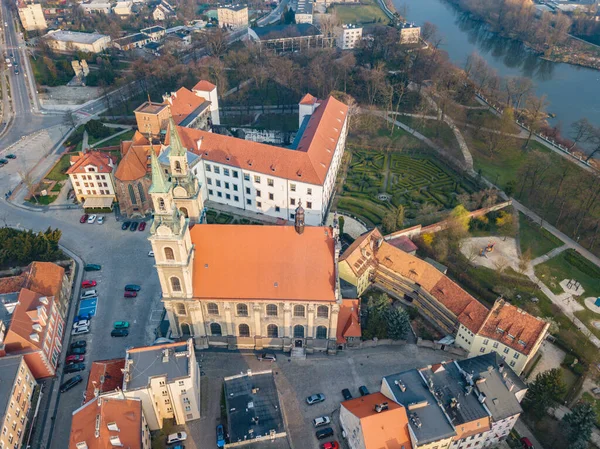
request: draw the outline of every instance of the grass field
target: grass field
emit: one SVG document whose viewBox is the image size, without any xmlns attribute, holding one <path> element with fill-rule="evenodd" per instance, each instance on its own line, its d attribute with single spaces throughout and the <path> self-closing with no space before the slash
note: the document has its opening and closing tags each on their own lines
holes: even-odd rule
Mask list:
<svg viewBox="0 0 600 449">
<path fill-rule="evenodd" d="M 535 271 L 536 275 L 555 293 L 563 293 L 563 288 L 558 284 L 564 279 L 573 279 L 579 282 L 585 290 L 584 297 L 595 296 L 600 296 L 600 268 L 596 266 L 580 255 L 576 251 L 569 249 L 544 263 L 536 266 Z"/>
<path fill-rule="evenodd" d="M 531 249 L 531 254 L 533 259 L 543 255 L 562 245 L 562 241 L 546 230 L 530 220 L 524 215 L 519 213 L 519 239 L 521 251 L 523 254 L 527 249 Z"/>
<path fill-rule="evenodd" d="M 62 181 L 68 179 L 66 172 L 70 165 L 69 161 L 70 159 L 70 154 L 64 154 L 54 166 L 45 178 L 55 181 Z"/>
<path fill-rule="evenodd" d="M 135 130 L 132 129 L 124 133 L 114 137 L 102 143 L 100 147 L 105 147 L 116 146 L 120 145 L 121 141 L 124 141 L 131 140 L 134 134 L 135 134 Z"/>
<path fill-rule="evenodd" d="M 341 23 L 348 24 L 366 24 L 378 22 L 385 24 L 389 23 L 389 19 L 377 4 L 375 0 L 362 0 L 360 4 L 354 5 L 335 5 L 333 9 Z"/>
</svg>

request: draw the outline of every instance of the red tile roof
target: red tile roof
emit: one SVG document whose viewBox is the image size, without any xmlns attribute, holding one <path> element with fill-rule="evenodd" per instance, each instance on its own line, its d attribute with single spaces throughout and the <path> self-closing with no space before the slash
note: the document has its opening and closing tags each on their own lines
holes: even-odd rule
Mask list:
<svg viewBox="0 0 600 449">
<path fill-rule="evenodd" d="M 411 253 L 417 251 L 418 247 L 406 236 L 401 236 L 390 239 L 385 240 L 393 246 L 407 253 Z"/>
<path fill-rule="evenodd" d="M 359 318 L 359 299 L 343 299 L 338 316 L 338 321 L 336 333 L 337 343 L 346 343 L 348 337 L 362 337 L 361 328 Z"/>
<path fill-rule="evenodd" d="M 375 262 L 374 252 L 378 243 L 383 237 L 376 227 L 373 230 L 366 232 L 361 235 L 344 251 L 339 260 L 342 261 L 346 261 L 348 265 L 357 276 L 363 274 L 365 270 Z"/>
<path fill-rule="evenodd" d="M 149 158 L 150 152 L 153 148 L 155 152 L 158 155 L 160 151 L 160 146 L 142 145 L 137 145 L 135 144 L 130 146 L 120 162 L 114 174 L 115 178 L 121 181 L 134 181 L 142 178 L 151 171 L 151 167 L 149 165 Z"/>
<path fill-rule="evenodd" d="M 292 226 L 215 225 L 205 224 L 191 228 L 191 241 L 195 246 L 193 277 L 194 298 L 206 300 L 228 299 L 301 301 L 306 300 L 335 301 L 334 239 L 330 227 L 306 227 L 302 235 L 298 234 Z"/>
<path fill-rule="evenodd" d="M 22 287 L 26 281 L 26 274 L 19 274 L 21 275 L 7 277 L 3 278 L 0 278 L 0 294 L 13 293 L 19 292 Z"/>
<path fill-rule="evenodd" d="M 317 103 L 317 98 L 316 98 L 309 93 L 308 93 L 301 99 L 299 104 L 304 105 L 313 105 L 316 101 Z"/>
<path fill-rule="evenodd" d="M 34 331 L 33 327 L 38 314 L 37 307 L 42 306 L 46 309 L 47 319 L 49 319 L 51 308 L 54 298 L 50 297 L 48 299 L 49 304 L 47 306 L 38 300 L 42 295 L 22 287 L 19 295 L 17 304 L 14 310 L 8 332 L 6 334 L 4 342 L 7 353 L 17 353 L 31 349 L 38 349 L 42 348 L 48 329 L 47 324 L 43 324 L 41 333 Z M 38 335 L 38 342 L 31 338 L 32 333 Z"/>
<path fill-rule="evenodd" d="M 216 87 L 215 85 L 206 80 L 200 80 L 192 89 L 193 91 L 197 91 L 210 92 Z"/>
<path fill-rule="evenodd" d="M 185 87 L 182 87 L 171 96 L 167 102 L 170 106 L 171 115 L 176 124 L 180 123 L 184 120 L 201 105 L 206 101 L 204 98 L 200 97 Z"/>
<path fill-rule="evenodd" d="M 115 159 L 108 154 L 97 151 L 89 151 L 89 152 L 81 154 L 70 167 L 67 171 L 66 174 L 87 173 L 85 167 L 89 165 L 96 167 L 96 172 L 101 173 L 111 173 L 115 162 Z"/>
<path fill-rule="evenodd" d="M 84 394 L 84 402 L 89 401 L 101 393 L 113 391 L 118 388 L 122 388 L 124 375 L 122 371 L 125 365 L 125 358 L 96 361 L 92 363 L 88 379 L 86 390 Z"/>
<path fill-rule="evenodd" d="M 178 127 L 178 131 L 184 146 L 206 160 L 283 178 L 316 185 L 323 185 L 335 150 L 340 138 L 347 114 L 347 106 L 330 96 L 326 101 L 317 108 L 311 117 L 296 150 L 288 149 L 194 129 Z"/>
<path fill-rule="evenodd" d="M 87 403 L 73 413 L 69 443 L 69 449 L 77 449 L 77 444 L 85 441 L 87 449 L 112 449 L 118 445 L 111 443 L 111 437 L 118 437 L 120 442 L 118 446 L 130 449 L 142 449 L 144 445 L 142 439 L 142 404 L 140 399 L 102 398 L 98 398 Z M 109 429 L 108 424 L 115 424 L 118 430 Z"/>
<path fill-rule="evenodd" d="M 458 321 L 474 333 L 477 333 L 489 312 L 487 308 L 446 276 L 442 276 L 438 281 L 430 292 L 434 297 L 457 317 Z"/>
<path fill-rule="evenodd" d="M 65 272 L 64 268 L 54 263 L 48 262 L 32 262 L 28 268 L 28 274 L 25 286 L 31 290 L 46 296 L 59 296 L 62 288 L 62 284 Z"/>
<path fill-rule="evenodd" d="M 537 342 L 544 337 L 550 325 L 541 319 L 531 315 L 523 310 L 512 305 L 503 300 L 497 300 L 478 333 L 478 334 L 498 341 L 525 355 L 529 354 Z"/>
</svg>

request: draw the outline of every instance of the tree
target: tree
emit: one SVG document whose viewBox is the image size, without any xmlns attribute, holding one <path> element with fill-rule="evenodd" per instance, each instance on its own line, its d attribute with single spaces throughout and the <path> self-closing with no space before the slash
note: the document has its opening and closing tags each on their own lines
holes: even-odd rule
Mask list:
<svg viewBox="0 0 600 449">
<path fill-rule="evenodd" d="M 404 339 L 410 331 L 410 320 L 409 315 L 405 309 L 391 306 L 386 310 L 385 316 L 387 323 L 387 337 L 395 340 Z"/>
<path fill-rule="evenodd" d="M 384 216 L 382 220 L 382 226 L 385 233 L 388 234 L 396 231 L 397 227 L 397 217 L 394 211 L 388 211 Z"/>
<path fill-rule="evenodd" d="M 404 223 L 405 219 L 405 209 L 403 205 L 399 205 L 397 209 L 397 216 L 396 214 L 397 221 L 396 225 L 399 229 L 403 228 Z"/>
<path fill-rule="evenodd" d="M 338 220 L 339 231 L 340 235 L 343 235 L 344 231 L 345 219 L 343 216 L 340 216 Z"/>
<path fill-rule="evenodd" d="M 470 216 L 469 211 L 461 204 L 459 204 L 451 211 L 450 216 L 447 220 L 447 229 L 450 240 L 457 243 L 468 234 L 469 230 Z"/>
<path fill-rule="evenodd" d="M 547 112 L 545 110 L 548 104 L 545 95 L 539 98 L 532 95 L 528 99 L 526 109 L 524 112 L 527 125 L 529 129 L 529 133 L 523 148 L 527 149 L 534 133 L 538 132 L 547 116 Z"/>
<path fill-rule="evenodd" d="M 532 252 L 530 247 L 528 247 L 525 252 L 522 253 L 519 259 L 518 266 L 519 271 L 522 275 L 523 274 L 528 270 L 530 262 L 531 262 L 532 258 Z"/>
<path fill-rule="evenodd" d="M 515 233 L 516 222 L 515 217 L 513 214 L 504 211 L 500 211 L 496 220 L 496 225 L 499 229 L 500 233 L 504 238 L 503 239 L 505 242 L 507 237 L 512 237 Z"/>
<path fill-rule="evenodd" d="M 541 319 L 544 321 L 549 324 L 548 333 L 551 334 L 556 334 L 559 332 L 560 326 L 558 322 L 552 317 L 542 317 Z"/>
<path fill-rule="evenodd" d="M 282 19 L 284 24 L 295 24 L 296 22 L 295 17 L 295 13 L 293 9 L 289 8 L 286 6 L 283 13 L 282 14 Z"/>
<path fill-rule="evenodd" d="M 524 399 L 524 405 L 533 415 L 539 418 L 545 415 L 549 407 L 555 405 L 566 391 L 566 387 L 562 377 L 562 373 L 557 367 L 548 371 L 538 374 L 533 382 L 529 384 L 529 388 Z"/>
<path fill-rule="evenodd" d="M 595 425 L 596 419 L 596 412 L 590 403 L 586 402 L 580 402 L 572 408 L 571 412 L 566 414 L 563 418 L 563 422 L 567 425 L 567 439 L 569 442 L 569 449 L 587 449 L 591 438 L 592 431 Z"/>
</svg>

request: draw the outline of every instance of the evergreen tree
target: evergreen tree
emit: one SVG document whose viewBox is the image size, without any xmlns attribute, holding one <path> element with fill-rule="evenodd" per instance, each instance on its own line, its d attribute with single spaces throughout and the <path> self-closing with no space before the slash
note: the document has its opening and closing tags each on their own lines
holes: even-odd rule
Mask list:
<svg viewBox="0 0 600 449">
<path fill-rule="evenodd" d="M 567 439 L 569 442 L 569 449 L 587 449 L 596 420 L 596 413 L 591 404 L 585 402 L 581 402 L 574 406 L 570 413 L 568 413 L 563 417 L 563 421 L 567 426 Z"/>
<path fill-rule="evenodd" d="M 530 385 L 524 400 L 524 404 L 529 411 L 539 418 L 545 415 L 549 407 L 555 405 L 565 392 L 566 388 L 565 384 L 562 378 L 562 373 L 556 368 L 551 370 L 538 374 L 535 379 Z"/>
<path fill-rule="evenodd" d="M 387 336 L 394 340 L 404 339 L 410 331 L 410 321 L 409 316 L 406 310 L 402 308 L 398 308 L 390 306 L 386 312 L 387 330 Z"/>
</svg>

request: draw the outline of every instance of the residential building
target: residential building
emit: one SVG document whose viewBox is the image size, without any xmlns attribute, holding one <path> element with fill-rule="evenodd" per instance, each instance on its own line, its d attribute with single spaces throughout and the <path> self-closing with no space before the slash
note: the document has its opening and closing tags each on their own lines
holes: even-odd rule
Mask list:
<svg viewBox="0 0 600 449">
<path fill-rule="evenodd" d="M 71 157 L 71 165 L 67 171 L 78 202 L 83 203 L 84 209 L 107 208 L 111 208 L 113 203 L 116 199 L 113 176 L 115 165 L 115 159 L 109 154 L 94 150 L 79 154 Z"/>
<path fill-rule="evenodd" d="M 173 419 L 178 426 L 200 418 L 200 369 L 195 357 L 193 341 L 189 338 L 187 341 L 144 347 L 131 348 L 126 351 L 123 386 L 122 390 L 107 395 L 113 397 L 125 397 L 131 399 L 135 398 L 141 400 L 142 408 L 150 430 L 156 430 L 162 427 L 163 419 Z"/>
<path fill-rule="evenodd" d="M 54 30 L 48 32 L 44 37 L 47 43 L 53 50 L 61 52 L 71 52 L 78 51 L 94 53 L 99 53 L 105 50 L 110 44 L 111 40 L 110 36 L 94 33 L 88 33 L 59 30 Z"/>
<path fill-rule="evenodd" d="M 92 362 L 88 378 L 87 385 L 83 400 L 84 404 L 91 400 L 121 388 L 123 384 L 125 361 L 124 357 L 118 359 L 104 360 Z"/>
<path fill-rule="evenodd" d="M 354 49 L 361 42 L 362 38 L 363 28 L 352 25 L 344 25 L 337 30 L 336 40 L 336 44 L 340 49 L 345 50 Z"/>
<path fill-rule="evenodd" d="M 496 352 L 502 356 L 514 371 L 520 374 L 528 362 L 538 350 L 548 333 L 549 323 L 539 318 L 529 314 L 523 310 L 503 300 L 498 300 L 494 305 L 477 332 L 475 333 L 462 324 L 459 327 L 455 343 L 469 352 L 469 357 L 473 357 L 483 353 Z"/>
<path fill-rule="evenodd" d="M 213 125 L 220 125 L 219 110 L 219 105 L 217 89 L 217 86 L 206 80 L 200 80 L 192 89 L 195 95 L 205 99 L 209 104 L 209 108 L 211 116 L 211 121 Z M 195 126 L 185 125 L 175 122 L 179 125 L 199 129 L 207 129 L 200 126 Z"/>
<path fill-rule="evenodd" d="M 157 42 L 163 39 L 166 34 L 166 29 L 161 26 L 153 26 L 151 27 L 145 28 L 140 30 L 140 32 L 148 36 L 152 42 Z"/>
<path fill-rule="evenodd" d="M 338 314 L 338 323 L 336 331 L 336 342 L 339 350 L 360 344 L 361 339 L 360 310 L 360 301 L 357 299 L 343 299 Z"/>
<path fill-rule="evenodd" d="M 175 15 L 175 8 L 166 0 L 162 0 L 156 7 L 153 12 L 153 17 L 155 21 L 163 21 L 167 18 Z"/>
<path fill-rule="evenodd" d="M 217 10 L 219 27 L 228 28 L 235 29 L 248 27 L 248 9 L 247 5 L 237 4 L 235 5 L 229 5 L 219 6 Z"/>
<path fill-rule="evenodd" d="M 26 31 L 43 30 L 47 29 L 47 25 L 44 14 L 43 9 L 41 4 L 31 3 L 22 0 L 17 2 L 18 12 L 21 23 L 23 27 Z"/>
<path fill-rule="evenodd" d="M 455 336 L 455 344 L 464 349 L 472 356 L 489 351 L 496 351 L 506 358 L 509 365 L 519 374 L 536 353 L 547 334 L 549 324 L 501 300 L 497 301 L 491 311 L 469 294 L 433 265 L 401 250 L 389 242 L 394 240 L 385 240 L 378 229 L 362 234 L 344 253 L 340 259 L 340 277 L 356 287 L 359 296 L 372 285 L 387 292 L 396 299 L 415 306 L 424 317 L 443 332 Z"/>
<path fill-rule="evenodd" d="M 132 0 L 127 0 L 123 1 L 118 1 L 115 5 L 113 9 L 113 13 L 119 16 L 124 17 L 128 16 L 132 14 L 132 10 L 133 2 Z"/>
<path fill-rule="evenodd" d="M 131 141 L 121 141 L 121 153 L 122 157 L 114 174 L 115 188 L 119 205 L 120 213 L 128 218 L 139 217 L 146 217 L 152 213 L 152 202 L 149 194 L 149 190 L 151 183 L 151 175 L 150 152 L 154 150 L 156 154 L 160 149 L 159 145 L 154 146 L 137 130 Z"/>
<path fill-rule="evenodd" d="M 395 402 L 391 401 L 385 396 L 378 392 L 342 402 L 339 416 L 341 427 L 345 431 L 348 444 L 351 449 L 379 449 L 384 448 L 411 449 L 412 447 L 409 431 L 407 412 L 405 407 Z"/>
<path fill-rule="evenodd" d="M 399 24 L 400 34 L 400 44 L 418 44 L 420 39 L 420 28 L 413 23 L 406 22 Z"/>
<path fill-rule="evenodd" d="M 21 288 L 18 297 L 18 301 L 11 316 L 11 320 L 0 351 L 0 356 L 11 355 L 19 355 L 23 356 L 34 377 L 38 379 L 54 376 L 62 347 L 62 340 L 65 330 L 65 322 L 59 311 L 58 298 L 51 296 L 44 296 L 26 288 Z"/>
<path fill-rule="evenodd" d="M 321 48 L 328 45 L 334 37 L 324 37 L 323 33 L 313 25 L 308 23 L 299 23 L 301 24 L 277 25 L 272 25 L 248 29 L 248 34 L 249 38 L 258 43 L 261 49 L 271 50 L 276 53 L 297 52 L 314 48 Z"/>
<path fill-rule="evenodd" d="M 313 4 L 311 0 L 294 0 L 291 4 L 291 9 L 294 10 L 295 16 L 295 23 L 300 24 L 305 23 L 309 24 L 313 24 Z"/>
<path fill-rule="evenodd" d="M 323 102 L 307 94 L 300 103 L 299 115 L 301 126 L 290 149 L 284 148 L 194 129 L 177 127 L 177 132 L 184 147 L 201 158 L 201 166 L 195 173 L 201 186 L 203 199 L 210 201 L 289 221 L 295 220 L 295 208 L 302 203 L 307 225 L 317 226 L 323 223 L 327 215 L 339 167 L 344 150 L 347 132 L 347 106 L 331 96 Z"/>
<path fill-rule="evenodd" d="M 109 14 L 112 10 L 112 6 L 111 2 L 104 0 L 91 0 L 89 1 L 83 2 L 79 4 L 83 11 L 88 14 L 95 13 Z"/>
<path fill-rule="evenodd" d="M 148 43 L 152 41 L 149 36 L 145 34 L 140 32 L 117 39 L 113 40 L 113 46 L 120 50 L 126 51 L 131 50 L 137 48 L 142 48 Z"/>
<path fill-rule="evenodd" d="M 69 449 L 112 449 L 116 447 L 124 447 L 130 449 L 151 449 L 151 443 L 150 430 L 148 426 L 142 406 L 142 400 L 135 398 L 111 397 L 99 397 L 88 402 L 73 412 L 69 445 Z"/>
<path fill-rule="evenodd" d="M 0 435 L 0 448 L 19 448 L 23 446 L 25 436 L 25 430 L 28 424 L 33 393 L 36 386 L 35 379 L 23 356 L 0 357 L 0 371 L 2 378 L 0 385 L 0 427 L 2 431 Z"/>
</svg>

